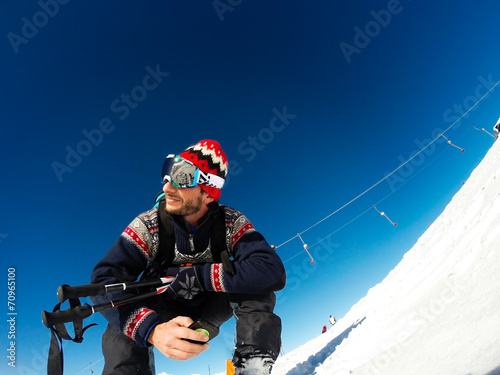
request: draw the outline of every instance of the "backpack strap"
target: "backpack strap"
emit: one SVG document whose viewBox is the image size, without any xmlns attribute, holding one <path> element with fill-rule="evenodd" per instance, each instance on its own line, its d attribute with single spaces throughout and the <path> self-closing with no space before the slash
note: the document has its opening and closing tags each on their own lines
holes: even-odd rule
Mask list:
<svg viewBox="0 0 500 375">
<path fill-rule="evenodd" d="M 175 248 L 175 235 L 173 226 L 170 220 L 169 216 L 165 210 L 165 204 L 166 204 L 164 195 L 159 201 L 158 210 L 158 217 L 159 239 L 160 239 L 158 253 L 153 260 L 160 271 L 165 269 L 172 264 L 174 258 Z"/>
<path fill-rule="evenodd" d="M 158 277 L 161 272 L 169 267 L 173 263 L 175 248 L 175 236 L 174 229 L 170 221 L 169 216 L 165 210 L 165 194 L 162 192 L 157 195 L 155 202 L 155 206 L 158 211 L 159 248 L 156 256 L 152 259 L 143 273 L 140 279 L 141 280 L 149 279 L 154 277 Z"/>
<path fill-rule="evenodd" d="M 226 241 L 226 227 L 225 212 L 224 208 L 217 204 L 218 208 L 217 212 L 215 215 L 214 221 L 211 228 L 211 249 L 213 258 L 216 263 L 222 263 L 224 271 L 232 276 L 235 273 L 233 264 L 227 248 Z"/>
</svg>

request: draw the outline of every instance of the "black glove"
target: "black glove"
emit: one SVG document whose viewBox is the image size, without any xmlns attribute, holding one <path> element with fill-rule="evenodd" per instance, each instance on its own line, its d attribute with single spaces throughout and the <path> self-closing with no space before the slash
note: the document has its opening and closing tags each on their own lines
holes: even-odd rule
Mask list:
<svg viewBox="0 0 500 375">
<path fill-rule="evenodd" d="M 202 277 L 203 267 L 202 265 L 194 265 L 196 266 L 184 267 L 172 267 L 167 270 L 166 276 L 176 276 L 165 292 L 169 296 L 172 298 L 181 298 L 191 300 L 197 294 L 205 290 Z"/>
</svg>

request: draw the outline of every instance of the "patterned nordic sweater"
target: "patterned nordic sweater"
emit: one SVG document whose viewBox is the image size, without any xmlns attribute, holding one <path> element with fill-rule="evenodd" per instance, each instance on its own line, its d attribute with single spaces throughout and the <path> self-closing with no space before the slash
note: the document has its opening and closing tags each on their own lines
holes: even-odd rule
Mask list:
<svg viewBox="0 0 500 375">
<path fill-rule="evenodd" d="M 204 221 L 192 232 L 182 217 L 174 216 L 169 217 L 173 225 L 175 236 L 175 251 L 174 264 L 188 263 L 203 264 L 202 278 L 207 291 L 223 292 L 243 294 L 253 294 L 279 290 L 284 287 L 285 271 L 280 258 L 246 217 L 240 212 L 224 205 L 226 224 L 226 244 L 230 254 L 234 257 L 233 264 L 235 271 L 233 275 L 225 274 L 221 263 L 214 263 L 210 251 L 210 226 L 213 221 L 213 208 Z M 154 258 L 159 249 L 159 238 L 157 208 L 154 208 L 141 214 L 130 223 L 102 260 L 97 263 L 91 275 L 91 283 L 111 284 L 121 282 L 137 280 L 138 276 L 144 271 L 149 261 Z M 148 346 L 147 339 L 152 329 L 163 321 L 160 315 L 142 301 L 103 311 L 102 315 L 113 325 L 142 346 Z M 132 290 L 92 297 L 93 302 L 97 304 L 113 300 L 119 300 L 135 294 Z M 165 298 L 161 295 L 153 298 Z"/>
</svg>

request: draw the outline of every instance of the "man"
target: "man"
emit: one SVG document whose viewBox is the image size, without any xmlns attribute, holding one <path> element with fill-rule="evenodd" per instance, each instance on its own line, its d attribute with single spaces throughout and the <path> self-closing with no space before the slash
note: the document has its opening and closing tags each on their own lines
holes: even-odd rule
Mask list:
<svg viewBox="0 0 500 375">
<path fill-rule="evenodd" d="M 165 198 L 160 205 L 141 214 L 129 225 L 92 272 L 91 282 L 107 284 L 136 280 L 143 273 L 149 274 L 148 264 L 155 265 L 155 277 L 175 276 L 165 293 L 155 297 L 101 312 L 109 323 L 103 336 L 104 374 L 154 374 L 153 346 L 166 356 L 180 361 L 193 358 L 208 348 L 208 332 L 202 329 L 194 330 L 187 328 L 196 320 L 200 318 L 216 329 L 234 314 L 236 318 L 236 339 L 233 361 L 238 375 L 269 374 L 280 350 L 281 320 L 273 312 L 276 300 L 274 292 L 285 286 L 285 270 L 280 258 L 243 214 L 227 206 L 219 206 L 218 202 L 228 167 L 228 159 L 216 141 L 203 140 L 178 155 L 169 155 L 165 161 L 162 173 Z M 225 237 L 222 241 L 228 253 L 221 262 L 215 261 L 214 246 L 211 230 L 219 215 L 224 216 Z M 166 251 L 164 246 L 170 238 L 160 237 L 163 220 L 168 220 L 173 229 L 172 250 Z M 131 296 L 134 292 L 117 292 L 92 298 L 95 304 Z M 162 260 L 162 266 L 158 266 L 158 259 Z"/>
</svg>

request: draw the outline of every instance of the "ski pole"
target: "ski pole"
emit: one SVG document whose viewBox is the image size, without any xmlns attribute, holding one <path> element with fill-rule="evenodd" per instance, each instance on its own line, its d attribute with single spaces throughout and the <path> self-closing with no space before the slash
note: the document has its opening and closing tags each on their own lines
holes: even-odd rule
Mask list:
<svg viewBox="0 0 500 375">
<path fill-rule="evenodd" d="M 169 277 L 157 280 L 153 280 L 157 283 L 161 283 L 163 285 L 156 289 L 140 295 L 134 296 L 116 301 L 111 301 L 95 305 L 86 304 L 72 308 L 50 312 L 46 311 L 42 311 L 42 323 L 48 328 L 60 323 L 74 322 L 76 320 L 82 320 L 97 312 L 117 307 L 151 297 L 158 295 L 165 292 L 171 282 L 173 281 L 174 277 Z M 125 289 L 113 289 L 121 284 L 112 284 L 113 291 L 123 290 Z M 132 283 L 144 286 L 143 282 Z M 88 284 L 92 286 L 97 284 Z M 78 291 L 83 290 L 81 287 Z M 84 294 L 88 294 L 86 290 Z M 91 287 L 97 289 L 97 288 L 93 286 Z"/>
<path fill-rule="evenodd" d="M 109 292 L 122 291 L 122 290 L 145 287 L 158 287 L 165 284 L 169 284 L 171 282 L 170 278 L 158 278 L 160 279 L 147 280 L 125 283 L 120 283 L 104 285 L 105 284 L 90 284 L 78 286 L 71 286 L 64 284 L 58 287 L 57 294 L 59 301 L 62 303 L 69 299 L 92 296 L 103 295 Z"/>
</svg>

